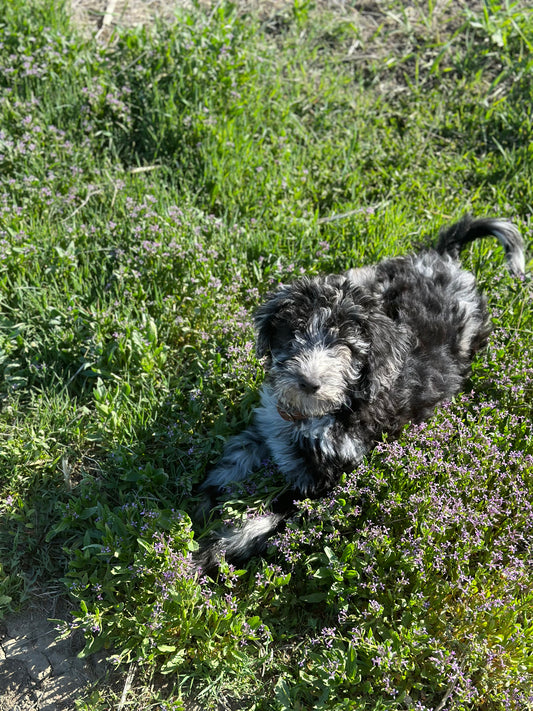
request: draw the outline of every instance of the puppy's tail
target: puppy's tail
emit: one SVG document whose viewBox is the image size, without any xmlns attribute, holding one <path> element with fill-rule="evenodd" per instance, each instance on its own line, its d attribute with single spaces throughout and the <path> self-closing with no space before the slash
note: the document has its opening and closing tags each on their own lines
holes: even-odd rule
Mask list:
<svg viewBox="0 0 533 711">
<path fill-rule="evenodd" d="M 219 532 L 202 546 L 193 557 L 195 567 L 203 573 L 210 575 L 216 572 L 223 557 L 230 564 L 244 564 L 250 557 L 264 553 L 267 547 L 267 540 L 281 529 L 289 515 L 288 513 L 268 513 L 262 516 L 246 520 L 244 524 L 234 527 L 229 527 Z"/>
<path fill-rule="evenodd" d="M 474 219 L 466 214 L 462 219 L 448 228 L 444 228 L 439 234 L 436 249 L 440 254 L 450 254 L 454 259 L 458 257 L 463 247 L 468 243 L 486 236 L 495 236 L 504 248 L 509 271 L 515 276 L 520 276 L 524 274 L 525 266 L 524 243 L 518 229 L 510 222 L 504 219 L 490 218 Z"/>
</svg>

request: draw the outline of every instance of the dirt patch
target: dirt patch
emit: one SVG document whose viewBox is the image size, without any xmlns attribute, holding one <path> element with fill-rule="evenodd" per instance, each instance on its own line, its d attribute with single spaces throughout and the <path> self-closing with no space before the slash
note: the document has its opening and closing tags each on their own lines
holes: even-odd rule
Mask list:
<svg viewBox="0 0 533 711">
<path fill-rule="evenodd" d="M 71 15 L 75 23 L 86 35 L 94 36 L 101 41 L 109 41 L 113 36 L 114 29 L 147 25 L 157 20 L 170 22 L 174 20 L 179 9 L 191 9 L 194 4 L 192 0 L 71 0 Z M 319 13 L 325 11 L 351 20 L 364 18 L 370 33 L 375 31 L 385 16 L 386 6 L 390 3 L 377 0 L 366 0 L 356 3 L 350 3 L 345 0 L 317 0 L 313 5 L 314 11 Z M 244 14 L 252 13 L 267 23 L 278 15 L 290 11 L 294 6 L 294 0 L 235 0 L 237 11 Z M 219 4 L 214 0 L 198 0 L 198 5 L 209 13 Z"/>
<path fill-rule="evenodd" d="M 57 620 L 67 620 L 69 615 L 65 603 L 56 600 L 43 605 L 32 606 L 20 614 L 8 616 L 0 625 L 0 711 L 70 711 L 76 708 L 75 703 L 91 685 L 106 676 L 108 669 L 104 655 L 94 655 L 86 660 L 77 656 L 83 647 L 83 640 L 79 634 L 74 634 L 63 640 L 58 639 Z"/>
<path fill-rule="evenodd" d="M 308 5 L 310 17 L 326 24 L 330 22 L 349 22 L 355 30 L 353 40 L 346 48 L 346 61 L 356 64 L 384 60 L 395 54 L 402 58 L 417 53 L 419 41 L 431 37 L 438 43 L 443 36 L 450 36 L 459 29 L 464 20 L 463 11 L 478 11 L 482 4 L 481 0 L 457 0 L 453 4 L 446 0 L 436 0 L 428 6 L 427 0 L 409 0 L 402 2 L 395 0 L 316 0 Z M 94 37 L 99 43 L 112 43 L 117 36 L 116 30 L 149 25 L 157 21 L 173 23 L 179 10 L 193 9 L 196 4 L 209 15 L 221 3 L 216 0 L 71 0 L 70 6 L 73 21 L 87 37 Z M 286 24 L 289 15 L 294 12 L 295 0 L 233 0 L 238 13 L 252 14 L 260 19 L 267 32 L 277 34 Z M 395 86 L 395 77 L 391 75 L 392 81 L 381 87 L 384 92 L 402 91 L 404 87 L 398 76 L 398 86 Z"/>
<path fill-rule="evenodd" d="M 140 26 L 152 23 L 157 18 L 171 22 L 175 17 L 176 8 L 189 7 L 193 4 L 188 0 L 178 0 L 174 1 L 158 0 L 71 0 L 71 15 L 75 23 L 79 27 L 88 35 L 93 35 L 102 40 L 108 40 L 112 34 L 114 28 Z"/>
</svg>

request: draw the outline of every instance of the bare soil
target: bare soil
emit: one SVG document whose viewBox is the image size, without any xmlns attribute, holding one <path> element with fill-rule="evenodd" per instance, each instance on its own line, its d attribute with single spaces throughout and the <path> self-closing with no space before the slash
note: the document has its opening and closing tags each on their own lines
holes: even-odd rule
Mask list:
<svg viewBox="0 0 533 711">
<path fill-rule="evenodd" d="M 84 645 L 82 638 L 75 633 L 65 640 L 58 639 L 57 620 L 68 619 L 68 607 L 57 598 L 52 600 L 36 601 L 22 613 L 10 616 L 0 624 L 0 711 L 69 711 L 75 708 L 75 703 L 90 686 L 106 676 L 107 667 L 104 655 L 94 655 L 89 659 L 81 659 L 78 655 Z"/>
</svg>

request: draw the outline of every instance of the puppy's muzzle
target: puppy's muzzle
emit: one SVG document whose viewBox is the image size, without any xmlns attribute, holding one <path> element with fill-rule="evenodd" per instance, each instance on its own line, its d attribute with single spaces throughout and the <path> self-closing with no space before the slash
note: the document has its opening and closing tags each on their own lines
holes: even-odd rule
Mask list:
<svg viewBox="0 0 533 711">
<path fill-rule="evenodd" d="M 317 394 L 321 387 L 321 381 L 317 378 L 308 377 L 301 375 L 298 380 L 298 386 L 301 391 L 306 394 L 311 395 Z"/>
</svg>

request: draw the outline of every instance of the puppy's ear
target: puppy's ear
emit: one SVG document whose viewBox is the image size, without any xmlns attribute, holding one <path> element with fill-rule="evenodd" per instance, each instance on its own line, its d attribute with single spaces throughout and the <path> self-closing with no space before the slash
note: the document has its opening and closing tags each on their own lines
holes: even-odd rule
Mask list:
<svg viewBox="0 0 533 711">
<path fill-rule="evenodd" d="M 277 290 L 271 293 L 263 304 L 259 306 L 254 316 L 254 323 L 256 331 L 256 353 L 259 358 L 269 354 L 271 350 L 274 337 L 276 333 L 276 319 L 282 307 L 287 304 L 290 291 L 290 287 L 286 286 L 280 286 Z"/>
<path fill-rule="evenodd" d="M 371 345 L 368 356 L 368 370 L 367 377 L 370 397 L 373 398 L 380 392 L 389 390 L 397 380 L 403 368 L 410 347 L 408 334 L 384 314 L 375 314 L 370 317 L 368 324 Z"/>
</svg>

